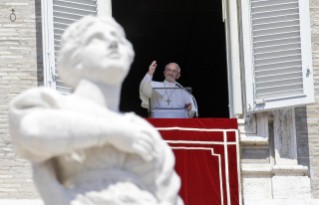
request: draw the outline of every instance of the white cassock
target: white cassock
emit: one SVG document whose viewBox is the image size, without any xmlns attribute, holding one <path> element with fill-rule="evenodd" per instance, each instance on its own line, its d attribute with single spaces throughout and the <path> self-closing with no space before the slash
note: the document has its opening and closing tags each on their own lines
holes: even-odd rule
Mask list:
<svg viewBox="0 0 319 205">
<path fill-rule="evenodd" d="M 149 99 L 152 98 L 152 102 L 151 109 L 160 108 L 184 108 L 186 104 L 192 103 L 192 109 L 188 113 L 189 118 L 193 117 L 196 112 L 195 106 L 193 102 L 192 97 L 188 92 L 183 89 L 177 89 L 179 88 L 175 83 L 171 83 L 165 80 L 161 82 L 152 81 L 152 77 L 147 73 L 141 82 L 140 87 L 140 97 L 142 101 L 142 107 L 149 109 L 150 108 L 149 103 Z M 157 88 L 169 88 L 167 89 L 155 89 Z"/>
</svg>

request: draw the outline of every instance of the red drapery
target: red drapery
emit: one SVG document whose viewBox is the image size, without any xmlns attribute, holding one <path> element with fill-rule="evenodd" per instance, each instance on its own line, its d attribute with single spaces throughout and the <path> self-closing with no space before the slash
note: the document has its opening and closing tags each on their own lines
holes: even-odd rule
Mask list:
<svg viewBox="0 0 319 205">
<path fill-rule="evenodd" d="M 173 119 L 160 119 L 148 118 L 147 120 L 157 128 L 163 137 L 173 149 L 176 159 L 175 169 L 182 180 L 182 186 L 179 194 L 183 198 L 185 205 L 241 205 L 239 167 L 238 138 L 237 131 L 238 127 L 236 119 Z"/>
</svg>

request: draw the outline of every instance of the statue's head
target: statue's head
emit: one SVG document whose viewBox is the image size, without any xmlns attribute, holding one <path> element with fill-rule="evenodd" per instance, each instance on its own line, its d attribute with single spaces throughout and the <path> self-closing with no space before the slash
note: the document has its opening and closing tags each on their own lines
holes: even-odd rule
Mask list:
<svg viewBox="0 0 319 205">
<path fill-rule="evenodd" d="M 69 26 L 62 36 L 61 47 L 58 58 L 58 73 L 61 77 L 64 83 L 70 87 L 75 88 L 81 79 L 85 79 L 109 85 L 117 85 L 122 83 L 128 73 L 131 63 L 133 62 L 134 54 L 133 48 L 131 44 L 125 37 L 125 33 L 122 27 L 111 17 L 99 17 L 87 16 Z"/>
</svg>

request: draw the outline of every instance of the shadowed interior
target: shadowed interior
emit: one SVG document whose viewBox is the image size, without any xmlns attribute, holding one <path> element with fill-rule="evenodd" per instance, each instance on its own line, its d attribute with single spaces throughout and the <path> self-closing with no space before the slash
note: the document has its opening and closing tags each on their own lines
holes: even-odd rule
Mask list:
<svg viewBox="0 0 319 205">
<path fill-rule="evenodd" d="M 139 86 L 140 82 L 148 70 L 148 67 L 153 60 L 157 61 L 158 66 L 154 75 L 153 80 L 158 81 L 163 81 L 163 74 L 164 66 L 170 62 L 177 62 L 181 67 L 181 77 L 178 81 L 185 87 L 192 86 L 193 94 L 197 100 L 199 108 L 199 113 L 200 117 L 208 117 L 229 118 L 226 53 L 225 30 L 224 23 L 222 20 L 222 1 L 202 0 L 154 0 L 150 1 L 138 0 L 114 0 L 112 3 L 112 12 L 113 16 L 125 29 L 128 40 L 132 42 L 136 55 L 129 74 L 123 84 L 121 100 L 120 110 L 124 112 L 133 111 L 144 118 L 148 116 L 147 110 L 140 106 L 141 102 L 139 98 Z"/>
</svg>

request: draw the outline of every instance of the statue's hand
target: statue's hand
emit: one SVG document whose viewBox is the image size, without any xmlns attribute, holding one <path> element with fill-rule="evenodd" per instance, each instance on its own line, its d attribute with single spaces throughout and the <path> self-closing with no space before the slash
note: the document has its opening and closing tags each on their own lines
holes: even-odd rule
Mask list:
<svg viewBox="0 0 319 205">
<path fill-rule="evenodd" d="M 155 154 L 155 150 L 154 145 L 155 147 L 155 142 L 149 132 L 141 127 L 137 126 L 123 126 L 123 130 L 127 130 L 122 134 L 115 137 L 110 140 L 110 143 L 118 149 L 125 152 L 138 154 L 139 155 L 146 161 L 148 161 L 152 160 Z"/>
<path fill-rule="evenodd" d="M 118 149 L 130 153 L 134 153 L 140 155 L 145 161 L 149 161 L 153 159 L 156 155 L 156 140 L 158 133 L 155 129 L 146 122 L 142 123 L 139 121 L 143 120 L 137 118 L 141 118 L 133 114 L 126 114 L 124 117 L 122 131 L 124 131 L 120 134 L 111 138 L 109 142 Z"/>
</svg>

